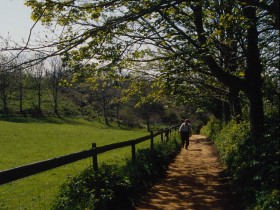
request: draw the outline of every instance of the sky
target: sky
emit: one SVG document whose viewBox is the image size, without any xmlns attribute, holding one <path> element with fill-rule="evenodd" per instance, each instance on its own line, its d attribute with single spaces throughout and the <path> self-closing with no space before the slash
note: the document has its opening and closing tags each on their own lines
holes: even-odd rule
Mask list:
<svg viewBox="0 0 280 210">
<path fill-rule="evenodd" d="M 30 29 L 34 23 L 31 19 L 31 9 L 28 7 L 24 5 L 24 0 L 0 0 L 0 36 L 6 38 L 10 36 L 12 40 L 19 42 L 23 39 L 26 41 L 28 38 L 29 33 Z M 35 35 L 38 34 L 38 31 L 42 31 L 43 27 L 38 24 L 35 29 L 33 34 Z"/>
</svg>

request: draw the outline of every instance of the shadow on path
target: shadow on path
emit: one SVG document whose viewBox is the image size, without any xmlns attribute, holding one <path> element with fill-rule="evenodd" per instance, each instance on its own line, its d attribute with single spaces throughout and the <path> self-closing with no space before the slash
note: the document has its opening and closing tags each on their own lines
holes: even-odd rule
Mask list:
<svg viewBox="0 0 280 210">
<path fill-rule="evenodd" d="M 191 209 L 198 210 L 228 210 L 233 209 L 230 205 L 230 195 L 227 184 L 229 179 L 225 175 L 225 169 L 218 159 L 211 142 L 207 140 L 204 136 L 194 135 L 191 138 L 189 149 L 182 149 L 180 153 L 176 158 L 174 162 L 170 164 L 166 177 L 153 187 L 142 200 L 136 210 L 187 210 Z"/>
</svg>

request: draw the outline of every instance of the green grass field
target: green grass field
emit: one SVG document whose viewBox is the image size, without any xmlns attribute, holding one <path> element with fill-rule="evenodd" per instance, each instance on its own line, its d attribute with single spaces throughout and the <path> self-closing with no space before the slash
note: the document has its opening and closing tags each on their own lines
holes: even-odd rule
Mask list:
<svg viewBox="0 0 280 210">
<path fill-rule="evenodd" d="M 92 143 L 96 143 L 98 146 L 107 145 L 112 143 L 125 141 L 148 135 L 145 130 L 128 130 L 109 127 L 96 123 L 80 119 L 46 119 L 42 120 L 28 119 L 23 118 L 11 121 L 0 120 L 0 171 L 23 165 L 48 159 L 80 151 L 91 148 Z M 92 164 L 92 160 L 89 158 L 68 165 L 32 176 L 10 183 L 0 186 L 0 209 L 49 209 L 52 201 L 55 197 L 60 185 L 69 177 L 73 176 Z M 115 163 L 121 163 L 126 158 L 130 158 L 130 147 L 116 150 L 105 153 L 98 156 L 98 162 Z M 148 141 L 137 145 L 137 149 L 149 146 L 150 142 Z M 158 136 L 155 141 L 160 141 Z"/>
</svg>

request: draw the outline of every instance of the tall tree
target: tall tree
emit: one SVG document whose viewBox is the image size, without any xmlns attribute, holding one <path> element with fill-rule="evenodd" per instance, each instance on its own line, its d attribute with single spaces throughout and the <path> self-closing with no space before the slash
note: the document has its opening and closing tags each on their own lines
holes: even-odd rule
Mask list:
<svg viewBox="0 0 280 210">
<path fill-rule="evenodd" d="M 42 104 L 43 88 L 44 78 L 46 71 L 44 62 L 42 62 L 30 68 L 30 72 L 32 76 L 33 84 L 33 89 L 35 90 L 37 98 L 37 103 L 35 107 L 35 111 L 37 116 L 41 116 L 42 114 Z M 40 57 L 40 55 L 35 55 L 36 57 Z"/>
<path fill-rule="evenodd" d="M 3 104 L 3 110 L 4 114 L 8 115 L 9 110 L 8 101 L 9 101 L 8 97 L 11 87 L 11 76 L 12 76 L 11 72 L 7 66 L 6 63 L 8 59 L 8 57 L 4 55 L 0 55 L 0 97 Z"/>
<path fill-rule="evenodd" d="M 60 83 L 63 77 L 63 67 L 61 59 L 57 58 L 59 57 L 55 57 L 50 60 L 50 70 L 48 73 L 49 75 L 50 85 L 52 93 L 53 102 L 54 108 L 54 113 L 57 115 L 59 115 L 58 108 L 59 99 L 59 95 Z"/>
<path fill-rule="evenodd" d="M 24 92 L 26 87 L 25 86 L 25 78 L 26 80 L 25 70 L 20 64 L 26 61 L 26 56 L 20 56 L 20 57 L 16 59 L 16 66 L 18 66 L 15 70 L 14 72 L 16 81 L 14 81 L 16 89 L 18 93 L 17 92 L 19 103 L 19 112 L 22 114 L 24 114 L 24 109 L 23 105 L 24 99 Z"/>
<path fill-rule="evenodd" d="M 175 58 L 184 62 L 188 66 L 181 71 L 191 71 L 196 75 L 207 75 L 216 79 L 228 89 L 233 101 L 236 102 L 239 91 L 245 92 L 250 103 L 250 119 L 253 137 L 256 141 L 261 140 L 263 133 L 263 119 L 262 82 L 261 74 L 264 70 L 261 62 L 260 35 L 261 31 L 268 31 L 272 34 L 279 29 L 275 23 L 279 22 L 279 12 L 273 8 L 278 1 L 260 1 L 256 0 L 248 1 L 229 1 L 229 5 L 222 1 L 203 0 L 199 1 L 171 0 L 147 0 L 131 1 L 125 0 L 115 1 L 101 0 L 92 2 L 71 0 L 57 1 L 51 0 L 45 1 L 27 0 L 26 4 L 33 9 L 33 20 L 40 20 L 47 25 L 51 25 L 53 21 L 62 26 L 64 31 L 57 43 L 58 50 L 50 55 L 63 54 L 69 65 L 88 62 L 94 63 L 96 69 L 112 65 L 129 66 L 133 60 L 151 61 L 158 60 L 171 61 Z M 232 56 L 246 58 L 243 67 L 237 60 L 219 59 L 226 48 Z M 226 35 L 228 40 L 237 41 L 229 46 L 222 37 Z M 239 28 L 235 27 L 220 27 L 232 23 L 238 24 Z M 193 69 L 193 63 L 201 63 L 202 68 Z M 267 16 L 268 22 L 260 22 Z M 232 69 L 233 65 L 239 65 L 239 68 Z M 272 35 L 264 38 L 268 42 Z M 218 13 L 211 13 L 214 9 Z M 48 46 L 54 46 L 53 42 Z M 131 61 L 126 63 L 123 61 Z"/>
</svg>

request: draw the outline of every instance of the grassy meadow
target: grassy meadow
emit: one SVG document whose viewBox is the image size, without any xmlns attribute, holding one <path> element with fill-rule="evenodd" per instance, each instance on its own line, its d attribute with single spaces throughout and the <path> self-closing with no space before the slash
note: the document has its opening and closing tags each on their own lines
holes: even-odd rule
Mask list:
<svg viewBox="0 0 280 210">
<path fill-rule="evenodd" d="M 99 146 L 120 142 L 148 135 L 147 130 L 128 130 L 105 126 L 95 122 L 91 122 L 81 119 L 62 119 L 54 118 L 39 120 L 28 118 L 21 118 L 12 120 L 0 120 L 0 171 L 19 166 L 52 158 L 80 151 L 91 148 L 92 143 L 96 143 Z M 69 177 L 73 176 L 92 164 L 92 160 L 89 158 L 68 165 L 32 176 L 0 186 L 0 209 L 49 209 L 51 201 L 53 200 L 60 185 Z M 120 163 L 126 158 L 130 158 L 130 147 L 116 150 L 105 153 L 98 156 L 98 162 L 115 163 Z M 147 141 L 136 146 L 137 149 L 149 146 L 150 141 Z M 159 141 L 159 136 L 154 140 Z"/>
</svg>

